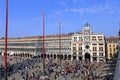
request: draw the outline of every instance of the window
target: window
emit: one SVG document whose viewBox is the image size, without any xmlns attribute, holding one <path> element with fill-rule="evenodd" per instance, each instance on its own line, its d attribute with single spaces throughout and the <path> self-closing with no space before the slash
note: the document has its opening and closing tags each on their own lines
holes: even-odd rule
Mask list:
<svg viewBox="0 0 120 80">
<path fill-rule="evenodd" d="M 117 40 L 115 40 L 114 43 L 117 43 Z"/>
<path fill-rule="evenodd" d="M 115 47 L 115 45 L 112 46 Z"/>
<path fill-rule="evenodd" d="M 102 36 L 98 36 L 98 40 L 103 40 Z"/>
<path fill-rule="evenodd" d="M 76 45 L 77 44 L 73 44 L 74 48 Z"/>
<path fill-rule="evenodd" d="M 81 42 L 79 45 L 80 46 L 82 46 Z"/>
<path fill-rule="evenodd" d="M 103 51 L 103 47 L 99 47 L 99 51 Z"/>
<path fill-rule="evenodd" d="M 76 55 L 76 52 L 73 52 L 73 55 Z"/>
<path fill-rule="evenodd" d="M 79 37 L 79 41 L 83 41 L 82 37 Z"/>
<path fill-rule="evenodd" d="M 102 36 L 98 36 L 98 38 L 102 38 Z"/>
<path fill-rule="evenodd" d="M 99 56 L 103 56 L 103 53 L 99 53 Z"/>
<path fill-rule="evenodd" d="M 108 46 L 111 47 L 111 45 Z"/>
<path fill-rule="evenodd" d="M 97 47 L 93 47 L 93 51 L 97 51 Z"/>
<path fill-rule="evenodd" d="M 93 56 L 97 56 L 97 53 L 93 53 Z"/>
<path fill-rule="evenodd" d="M 113 48 L 113 52 L 117 51 L 115 50 L 117 49 Z"/>
<path fill-rule="evenodd" d="M 79 47 L 79 50 L 82 50 L 82 47 Z"/>
<path fill-rule="evenodd" d="M 76 50 L 76 47 L 73 47 L 73 50 Z"/>
<path fill-rule="evenodd" d="M 96 38 L 96 36 L 91 37 L 94 38 Z"/>
<path fill-rule="evenodd" d="M 92 39 L 92 41 L 96 41 L 96 36 L 93 36 Z"/>
<path fill-rule="evenodd" d="M 112 57 L 112 53 L 110 53 L 110 57 Z"/>
<path fill-rule="evenodd" d="M 103 45 L 103 43 L 99 43 L 99 45 Z"/>
<path fill-rule="evenodd" d="M 92 41 L 96 41 L 96 39 L 92 39 Z"/>
<path fill-rule="evenodd" d="M 74 42 L 78 41 L 77 40 L 77 37 L 74 37 Z"/>
<path fill-rule="evenodd" d="M 96 62 L 97 61 L 97 57 L 93 57 L 93 62 Z"/>
<path fill-rule="evenodd" d="M 110 52 L 112 52 L 112 48 L 110 48 Z"/>
<path fill-rule="evenodd" d="M 79 55 L 82 55 L 82 52 L 79 52 Z"/>
<path fill-rule="evenodd" d="M 94 45 L 98 45 L 96 44 L 91 44 Z"/>
<path fill-rule="evenodd" d="M 74 39 L 77 39 L 77 37 L 74 37 Z"/>
</svg>

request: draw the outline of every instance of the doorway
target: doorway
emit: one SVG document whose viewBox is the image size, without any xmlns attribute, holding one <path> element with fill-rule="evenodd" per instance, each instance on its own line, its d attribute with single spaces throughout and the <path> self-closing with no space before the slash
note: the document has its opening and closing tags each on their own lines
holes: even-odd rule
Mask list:
<svg viewBox="0 0 120 80">
<path fill-rule="evenodd" d="M 85 60 L 89 60 L 90 62 L 90 54 L 89 53 L 85 53 Z"/>
</svg>

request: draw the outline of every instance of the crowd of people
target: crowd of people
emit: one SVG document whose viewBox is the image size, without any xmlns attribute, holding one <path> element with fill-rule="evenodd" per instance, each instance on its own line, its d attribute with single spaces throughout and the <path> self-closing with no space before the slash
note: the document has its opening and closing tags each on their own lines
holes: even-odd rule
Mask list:
<svg viewBox="0 0 120 80">
<path fill-rule="evenodd" d="M 35 80 L 37 74 L 38 74 L 37 70 L 35 73 L 34 70 L 36 68 L 40 68 L 40 65 L 37 64 L 40 63 L 40 59 L 36 59 L 30 58 L 28 59 L 14 59 L 10 61 L 8 61 L 7 66 L 7 72 L 8 80 L 19 80 L 17 79 L 22 80 L 31 80 L 33 77 L 34 79 L 33 80 Z M 3 64 L 1 64 L 0 69 L 0 79 L 3 79 L 4 78 L 4 74 L 5 70 L 4 69 Z M 38 78 L 37 80 L 39 80 Z"/>
<path fill-rule="evenodd" d="M 99 64 L 99 66 L 103 66 L 101 64 L 93 63 L 92 63 L 88 60 L 84 61 L 72 61 L 72 63 L 71 63 L 67 61 L 66 60 L 64 64 L 60 66 L 60 65 L 51 61 L 46 65 L 46 70 L 47 68 L 46 72 L 47 70 L 47 75 L 48 73 L 50 77 L 53 72 L 54 76 L 54 79 L 57 80 L 58 77 L 59 79 L 60 75 L 63 79 L 64 80 L 68 80 L 67 77 L 70 76 L 70 79 L 73 80 L 73 78 L 80 78 L 80 80 L 91 80 L 89 79 L 94 80 L 95 80 L 95 78 L 99 76 L 100 73 L 96 73 L 96 68 L 97 70 Z"/>
<path fill-rule="evenodd" d="M 77 60 L 69 61 L 65 60 L 64 62 L 63 60 L 61 66 L 58 61 L 52 60 L 52 59 L 45 61 L 45 71 L 43 74 L 43 69 L 42 65 L 39 64 L 42 64 L 42 59 L 36 58 L 31 58 L 29 59 L 15 60 L 17 61 L 13 64 L 9 64 L 9 66 L 10 72 L 8 76 L 9 78 L 9 80 L 19 80 L 17 79 L 22 80 L 42 80 L 42 78 L 46 78 L 44 79 L 47 80 L 53 80 L 51 79 L 58 80 L 74 80 L 74 78 L 77 78 L 81 80 L 95 80 L 96 77 L 100 75 L 96 72 L 96 68 L 97 70 L 98 66 L 102 66 L 102 64 L 96 63 L 92 63 L 88 60 L 82 61 L 75 61 Z M 0 69 L 0 73 L 2 73 L 1 72 L 3 68 L 3 66 L 1 66 Z M 3 74 L 0 74 L 0 75 L 1 79 L 3 75 L 4 77 L 4 72 Z M 17 74 L 17 76 L 14 75 Z M 44 73 L 44 77 L 43 76 Z"/>
</svg>

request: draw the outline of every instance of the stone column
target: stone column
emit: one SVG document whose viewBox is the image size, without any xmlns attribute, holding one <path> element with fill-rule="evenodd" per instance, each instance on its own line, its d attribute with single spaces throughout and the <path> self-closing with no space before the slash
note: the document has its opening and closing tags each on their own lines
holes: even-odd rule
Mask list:
<svg viewBox="0 0 120 80">
<path fill-rule="evenodd" d="M 76 59 L 79 60 L 79 56 L 77 54 Z"/>
<path fill-rule="evenodd" d="M 71 55 L 71 62 L 73 59 L 73 55 Z"/>
<path fill-rule="evenodd" d="M 86 60 L 85 59 L 85 55 L 82 55 L 82 61 Z"/>
<path fill-rule="evenodd" d="M 97 63 L 99 63 L 99 56 L 97 56 Z"/>
<path fill-rule="evenodd" d="M 93 62 L 93 57 L 94 56 L 90 55 L 90 61 Z"/>
</svg>

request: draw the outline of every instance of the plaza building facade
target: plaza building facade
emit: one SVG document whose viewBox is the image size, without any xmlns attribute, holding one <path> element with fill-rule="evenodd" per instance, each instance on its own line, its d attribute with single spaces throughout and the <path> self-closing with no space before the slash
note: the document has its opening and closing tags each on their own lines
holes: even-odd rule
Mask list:
<svg viewBox="0 0 120 80">
<path fill-rule="evenodd" d="M 83 30 L 79 33 L 73 34 L 72 37 L 72 41 L 71 41 L 72 43 L 71 48 L 71 52 L 73 56 L 73 59 L 81 60 L 85 60 L 88 59 L 92 62 L 98 62 L 105 61 L 105 41 L 103 33 L 98 33 L 100 34 L 96 33 L 96 34 L 92 32 L 92 28 L 91 27 L 88 23 L 84 25 Z"/>
<path fill-rule="evenodd" d="M 59 59 L 59 57 L 64 60 L 84 60 L 88 59 L 92 62 L 96 62 L 105 61 L 105 42 L 103 33 L 97 34 L 99 33 L 93 33 L 90 25 L 88 24 L 89 23 L 85 24 L 81 32 L 65 34 L 57 35 L 59 34 L 54 35 L 50 35 L 44 36 L 44 51 L 45 49 L 44 55 L 46 59 L 51 59 L 49 58 L 55 59 Z M 18 57 L 32 57 L 38 55 L 41 57 L 42 57 L 42 53 L 43 37 L 41 36 L 33 36 L 29 37 L 13 38 L 9 38 L 8 41 L 8 46 L 7 51 L 8 55 L 12 55 Z M 4 38 L 1 38 L 0 41 L 0 55 L 4 55 Z"/>
<path fill-rule="evenodd" d="M 117 48 L 119 40 L 119 37 L 115 37 L 111 36 L 112 37 L 109 37 L 105 39 L 106 47 L 106 58 L 109 59 L 113 58 L 117 52 Z"/>
<path fill-rule="evenodd" d="M 41 36 L 30 36 L 32 37 L 28 37 L 14 38 L 9 38 L 8 40 L 8 44 L 7 53 L 8 55 L 12 55 L 18 57 L 31 57 L 40 55 L 38 56 L 42 57 L 42 53 L 43 37 Z M 61 35 L 52 35 L 44 36 L 44 55 L 46 59 L 48 58 L 52 58 L 57 59 L 61 56 L 62 59 L 69 59 L 70 61 L 71 57 L 71 35 L 73 34 L 63 34 Z M 0 55 L 4 55 L 4 38 L 1 38 L 0 41 Z M 61 43 L 61 50 L 60 47 L 60 41 Z"/>
<path fill-rule="evenodd" d="M 38 39 L 37 37 L 24 37 L 22 38 L 9 38 L 8 41 L 7 46 L 8 44 L 7 49 L 7 55 L 13 55 L 17 57 L 31 57 L 37 53 L 35 53 L 37 50 L 37 45 L 39 44 L 37 44 L 39 40 Z M 1 38 L 0 41 L 0 55 L 4 55 L 4 38 Z"/>
</svg>

